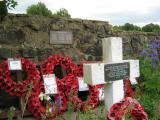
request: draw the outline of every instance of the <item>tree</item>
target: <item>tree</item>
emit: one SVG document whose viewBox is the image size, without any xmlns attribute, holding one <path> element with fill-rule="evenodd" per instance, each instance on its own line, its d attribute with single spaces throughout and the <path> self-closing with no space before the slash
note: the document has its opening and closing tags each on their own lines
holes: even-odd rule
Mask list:
<svg viewBox="0 0 160 120">
<path fill-rule="evenodd" d="M 148 24 L 142 27 L 142 30 L 145 32 L 160 32 L 160 26 L 157 24 L 149 23 L 151 24 Z"/>
<path fill-rule="evenodd" d="M 141 31 L 141 27 L 128 23 L 123 24 L 125 25 L 119 26 L 115 26 L 114 25 L 113 30 L 118 31 Z"/>
<path fill-rule="evenodd" d="M 16 8 L 14 7 L 17 6 L 19 4 L 14 0 L 2 0 L 6 2 L 6 5 L 8 9 Z"/>
<path fill-rule="evenodd" d="M 52 16 L 52 14 L 51 10 L 50 10 L 46 7 L 44 3 L 38 2 L 38 4 L 32 5 L 27 8 L 27 14 L 37 15 L 48 16 Z"/>
<path fill-rule="evenodd" d="M 53 14 L 53 16 L 65 17 L 66 18 L 71 18 L 71 16 L 65 8 L 61 8 L 60 10 Z"/>
<path fill-rule="evenodd" d="M 2 0 L 4 1 L 0 1 L 0 15 L 6 15 L 8 12 L 7 8 L 8 9 L 16 8 L 14 7 L 17 5 L 18 5 L 16 1 L 14 0 Z"/>
</svg>

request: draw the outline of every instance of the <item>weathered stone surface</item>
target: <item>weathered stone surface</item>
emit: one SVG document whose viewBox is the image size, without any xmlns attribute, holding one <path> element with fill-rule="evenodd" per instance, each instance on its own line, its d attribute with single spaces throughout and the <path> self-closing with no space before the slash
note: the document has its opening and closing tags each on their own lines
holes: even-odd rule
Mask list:
<svg viewBox="0 0 160 120">
<path fill-rule="evenodd" d="M 1 60 L 8 58 L 12 57 L 11 56 L 11 50 L 7 48 L 0 48 L 0 59 L 3 59 Z"/>
<path fill-rule="evenodd" d="M 22 30 L 18 29 L 12 29 L 14 28 L 10 29 L 4 29 L 4 27 L 1 27 L 0 30 L 0 43 L 3 44 L 10 44 L 15 45 L 16 44 L 20 44 L 24 41 L 22 41 L 24 38 L 24 34 Z"/>
<path fill-rule="evenodd" d="M 12 49 L 11 56 L 19 55 L 30 58 L 35 57 L 39 59 L 39 60 L 43 60 L 47 57 L 53 54 L 59 54 L 73 57 L 75 61 L 85 60 L 89 60 L 93 61 L 102 60 L 102 38 L 111 37 L 123 37 L 123 46 L 124 52 L 123 54 L 125 59 L 128 58 L 133 58 L 137 56 L 142 49 L 142 46 L 146 43 L 155 39 L 160 39 L 160 35 L 154 33 L 132 32 L 112 32 L 111 27 L 112 27 L 108 22 L 102 21 L 89 20 L 75 19 L 69 19 L 53 17 L 36 16 L 21 14 L 11 14 L 4 17 L 3 21 L 0 22 L 0 48 L 8 48 Z M 50 44 L 49 40 L 50 32 L 51 30 L 60 31 L 69 31 L 73 33 L 73 44 L 69 45 L 54 45 Z"/>
</svg>

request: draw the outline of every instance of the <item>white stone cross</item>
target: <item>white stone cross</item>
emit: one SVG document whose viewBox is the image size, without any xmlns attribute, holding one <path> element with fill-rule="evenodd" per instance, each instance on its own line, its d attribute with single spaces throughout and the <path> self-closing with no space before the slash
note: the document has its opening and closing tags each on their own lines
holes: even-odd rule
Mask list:
<svg viewBox="0 0 160 120">
<path fill-rule="evenodd" d="M 84 64 L 84 67 L 83 71 L 84 75 L 84 79 L 86 83 L 91 85 L 106 84 L 104 89 L 105 103 L 106 109 L 109 110 L 112 105 L 117 102 L 118 102 L 124 98 L 124 93 L 123 78 L 120 78 L 119 75 L 124 75 L 128 74 L 129 77 L 130 75 L 130 79 L 133 80 L 137 77 L 139 77 L 139 60 L 123 60 L 122 43 L 122 38 L 118 37 L 108 37 L 110 38 L 105 38 L 102 40 L 103 48 L 103 62 L 96 63 Z M 113 79 L 112 78 L 114 75 L 114 81 L 110 80 L 108 83 L 108 79 Z M 126 72 L 127 70 L 128 68 L 128 73 Z M 110 69 L 110 71 L 107 70 Z"/>
</svg>

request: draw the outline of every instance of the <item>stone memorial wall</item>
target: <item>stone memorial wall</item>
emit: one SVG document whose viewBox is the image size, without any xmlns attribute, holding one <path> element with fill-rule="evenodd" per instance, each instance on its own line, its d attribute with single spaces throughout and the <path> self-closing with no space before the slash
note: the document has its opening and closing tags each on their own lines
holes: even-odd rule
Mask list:
<svg viewBox="0 0 160 120">
<path fill-rule="evenodd" d="M 132 58 L 136 57 L 140 50 L 141 50 L 144 43 L 156 39 L 160 39 L 160 35 L 153 33 L 131 32 L 112 32 L 112 26 L 108 22 L 91 20 L 73 19 L 58 18 L 38 16 L 21 15 L 17 14 L 17 15 L 10 14 L 0 21 L 0 60 L 16 56 L 20 56 L 31 59 L 34 61 L 41 61 L 45 59 L 49 56 L 53 54 L 57 54 L 68 55 L 72 57 L 77 62 L 82 60 L 97 61 L 102 60 L 102 38 L 118 36 L 123 38 L 123 48 L 124 52 L 123 54 L 124 58 Z M 54 31 L 61 32 L 59 33 L 66 32 L 73 34 L 71 35 L 62 35 L 65 37 L 54 36 Z M 64 42 L 61 44 L 56 44 L 51 40 L 56 37 L 59 42 Z"/>
</svg>

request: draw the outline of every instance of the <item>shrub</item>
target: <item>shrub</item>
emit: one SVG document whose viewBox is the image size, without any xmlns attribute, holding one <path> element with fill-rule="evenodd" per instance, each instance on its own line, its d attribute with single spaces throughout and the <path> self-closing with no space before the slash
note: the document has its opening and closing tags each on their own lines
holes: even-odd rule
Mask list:
<svg viewBox="0 0 160 120">
<path fill-rule="evenodd" d="M 149 23 L 151 24 L 148 24 L 142 27 L 142 30 L 145 32 L 160 32 L 160 26 L 157 24 Z"/>
<path fill-rule="evenodd" d="M 140 66 L 141 78 L 144 82 L 145 87 L 151 89 L 155 89 L 160 90 L 160 62 L 160 40 L 155 40 L 151 42 L 151 44 L 146 46 L 144 50 L 140 53 Z"/>
<path fill-rule="evenodd" d="M 63 17 L 67 18 L 71 18 L 71 16 L 65 8 L 61 8 L 60 10 L 53 14 L 53 16 Z"/>
<path fill-rule="evenodd" d="M 160 115 L 158 111 L 160 110 L 160 74 L 160 40 L 154 40 L 149 44 L 145 45 L 144 49 L 140 54 L 140 72 L 141 76 L 140 77 L 142 81 L 141 81 L 143 84 L 143 90 L 142 88 L 143 93 L 141 97 L 140 96 L 140 101 L 141 103 L 144 107 L 146 112 L 148 113 L 149 119 L 154 120 L 158 120 L 159 117 L 160 119 Z"/>
<path fill-rule="evenodd" d="M 38 2 L 38 4 L 29 6 L 27 9 L 27 14 L 37 15 L 48 16 L 52 16 L 52 12 L 46 7 L 44 3 Z"/>
</svg>

